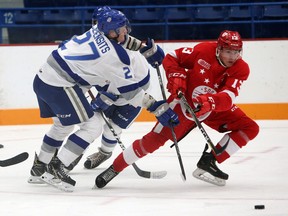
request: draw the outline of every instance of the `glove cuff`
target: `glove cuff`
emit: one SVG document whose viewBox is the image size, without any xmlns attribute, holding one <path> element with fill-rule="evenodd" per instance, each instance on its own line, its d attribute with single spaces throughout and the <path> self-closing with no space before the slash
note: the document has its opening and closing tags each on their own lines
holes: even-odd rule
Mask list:
<svg viewBox="0 0 288 216">
<path fill-rule="evenodd" d="M 160 101 L 157 101 L 148 108 L 147 110 L 154 114 L 157 118 L 158 117 L 162 115 L 164 113 L 169 109 L 169 104 L 164 100 Z"/>
<path fill-rule="evenodd" d="M 137 51 L 141 48 L 142 44 L 142 41 L 141 41 L 136 38 L 129 35 L 126 35 L 125 38 L 125 40 L 123 44 L 120 44 L 125 48 L 133 51 Z"/>
<path fill-rule="evenodd" d="M 153 105 L 156 101 L 152 96 L 146 93 L 145 94 L 142 102 L 142 106 L 148 109 Z"/>
<path fill-rule="evenodd" d="M 151 39 L 151 48 L 147 49 L 147 47 L 142 47 L 144 48 L 140 49 L 140 52 L 146 59 L 150 57 L 155 53 L 157 52 L 157 50 L 158 44 L 156 47 L 154 41 L 155 40 Z"/>
</svg>

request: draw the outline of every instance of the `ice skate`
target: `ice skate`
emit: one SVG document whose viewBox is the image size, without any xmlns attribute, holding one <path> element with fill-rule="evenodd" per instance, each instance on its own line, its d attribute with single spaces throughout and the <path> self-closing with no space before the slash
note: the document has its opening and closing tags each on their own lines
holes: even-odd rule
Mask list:
<svg viewBox="0 0 288 216">
<path fill-rule="evenodd" d="M 218 168 L 216 164 L 216 160 L 213 154 L 204 151 L 197 165 L 198 168 L 193 172 L 193 176 L 196 178 L 209 183 L 219 186 L 225 186 L 227 180 L 229 176 Z"/>
<path fill-rule="evenodd" d="M 112 152 L 106 153 L 108 152 L 104 152 L 101 148 L 97 148 L 99 149 L 99 152 L 97 152 L 87 157 L 87 159 L 84 164 L 84 167 L 88 169 L 92 169 L 97 167 L 112 156 Z"/>
<path fill-rule="evenodd" d="M 73 192 L 76 181 L 75 181 L 69 176 L 68 176 L 64 170 L 64 165 L 56 156 L 55 160 L 51 161 L 47 168 L 46 172 L 41 176 L 41 180 L 54 187 L 63 191 L 68 192 Z"/>
<path fill-rule="evenodd" d="M 102 188 L 106 186 L 111 180 L 119 174 L 119 172 L 116 172 L 114 169 L 113 165 L 111 165 L 111 166 L 99 175 L 96 177 L 95 182 L 95 186 L 99 188 Z"/>
<path fill-rule="evenodd" d="M 64 169 L 66 173 L 68 173 L 73 170 L 76 165 L 78 164 L 81 159 L 83 155 L 82 153 L 81 155 L 76 158 L 68 167 L 64 166 Z"/>
<path fill-rule="evenodd" d="M 33 165 L 30 171 L 31 176 L 28 179 L 28 183 L 35 184 L 43 184 L 43 181 L 41 181 L 40 177 L 46 170 L 46 164 L 38 160 L 40 159 L 38 157 L 35 151 L 35 155 Z"/>
<path fill-rule="evenodd" d="M 35 155 L 33 165 L 30 171 L 31 176 L 29 177 L 28 182 L 28 183 L 35 184 L 44 184 L 44 183 L 41 179 L 41 175 L 43 175 L 47 170 L 49 166 L 49 165 L 46 164 L 40 161 L 39 160 L 38 156 L 35 152 Z M 57 155 L 57 151 L 56 151 L 50 163 L 54 161 L 55 161 L 56 155 Z M 56 178 L 55 181 L 57 182 Z"/>
</svg>

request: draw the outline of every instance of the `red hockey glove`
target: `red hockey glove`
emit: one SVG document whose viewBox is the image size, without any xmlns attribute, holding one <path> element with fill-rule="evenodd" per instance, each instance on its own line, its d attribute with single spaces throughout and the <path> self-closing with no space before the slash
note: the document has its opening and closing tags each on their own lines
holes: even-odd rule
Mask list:
<svg viewBox="0 0 288 216">
<path fill-rule="evenodd" d="M 197 97 L 192 99 L 192 102 L 197 105 L 194 106 L 200 110 L 195 113 L 197 117 L 199 117 L 210 111 L 214 110 L 215 108 L 215 102 L 212 96 L 210 95 L 200 95 L 202 96 L 197 96 Z"/>
<path fill-rule="evenodd" d="M 167 88 L 168 90 L 174 98 L 178 98 L 178 91 L 180 91 L 184 93 L 186 90 L 186 77 L 187 77 L 184 73 L 180 72 L 173 72 L 169 74 L 168 75 L 168 79 Z"/>
</svg>

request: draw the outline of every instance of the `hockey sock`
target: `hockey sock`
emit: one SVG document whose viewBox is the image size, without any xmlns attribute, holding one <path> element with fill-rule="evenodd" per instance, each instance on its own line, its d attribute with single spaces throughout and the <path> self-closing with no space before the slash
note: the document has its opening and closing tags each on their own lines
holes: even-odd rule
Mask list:
<svg viewBox="0 0 288 216">
<path fill-rule="evenodd" d="M 146 155 L 148 153 L 144 153 L 142 148 L 141 147 L 140 142 L 141 144 L 141 140 L 135 140 L 133 144 L 126 149 L 115 159 L 113 163 L 114 169 L 115 171 L 120 172 L 127 167 L 127 166 L 132 164 L 140 158 Z"/>
</svg>

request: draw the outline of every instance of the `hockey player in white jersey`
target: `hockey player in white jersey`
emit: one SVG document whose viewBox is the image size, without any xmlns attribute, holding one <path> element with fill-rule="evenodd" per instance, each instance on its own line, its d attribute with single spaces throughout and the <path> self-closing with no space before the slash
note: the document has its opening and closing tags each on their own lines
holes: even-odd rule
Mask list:
<svg viewBox="0 0 288 216">
<path fill-rule="evenodd" d="M 141 104 L 137 107 L 131 105 L 125 100 L 118 100 L 116 102 L 104 111 L 104 113 L 117 136 L 120 138 L 122 133 L 122 129 L 128 129 L 140 113 L 142 109 Z M 112 153 L 117 144 L 117 140 L 115 136 L 107 124 L 104 124 L 101 142 L 101 147 L 98 148 L 98 152 L 96 152 L 88 156 L 83 166 L 88 169 L 92 169 L 97 167 L 112 156 Z M 142 54 L 151 47 L 155 47 L 153 40 L 148 39 L 147 43 L 149 48 L 143 48 L 145 47 L 140 40 L 126 33 L 124 42 L 120 43 L 122 47 L 133 51 L 137 51 L 141 49 Z M 97 25 L 99 17 L 104 13 L 113 10 L 107 6 L 98 6 L 94 11 L 92 17 L 92 26 Z M 158 53 L 153 55 L 153 59 L 147 59 L 153 67 L 156 59 L 164 59 L 164 53 L 160 48 Z M 72 170 L 79 162 L 84 154 L 82 154 L 67 167 L 64 168 L 68 172 Z M 107 91 L 108 85 L 103 87 L 99 86 L 95 86 L 98 92 Z M 147 89 L 150 83 L 148 82 L 146 85 L 145 89 Z M 99 93 L 96 98 L 101 95 Z M 69 40 L 60 45 L 61 46 Z M 157 60 L 160 62 L 163 60 Z"/>
<path fill-rule="evenodd" d="M 140 113 L 142 109 L 141 104 L 137 107 L 131 105 L 128 101 L 124 100 L 120 101 L 119 100 L 104 111 L 105 115 L 116 134 L 120 137 L 123 129 L 127 129 L 134 121 Z M 107 124 L 104 125 L 101 142 L 101 147 L 98 148 L 99 151 L 92 154 L 88 156 L 83 166 L 88 169 L 92 169 L 97 167 L 112 156 L 112 152 L 117 144 L 117 140 Z M 150 48 L 144 48 L 141 41 L 127 34 L 125 37 L 125 42 L 120 44 L 125 48 L 130 50 L 137 51 L 141 48 L 142 53 Z M 97 7 L 94 11 L 92 18 L 92 25 L 97 25 L 98 19 L 103 12 L 111 11 L 111 8 L 107 6 Z M 74 161 L 67 169 L 72 170 L 82 157 L 82 155 Z M 155 47 L 153 40 L 148 39 L 147 43 L 149 44 L 148 47 Z M 158 53 L 160 59 L 164 58 L 164 53 L 161 53 L 161 49 L 159 49 L 159 55 Z M 154 66 L 153 63 L 156 61 L 153 59 L 148 59 L 151 65 Z M 149 84 L 148 80 L 144 90 L 147 90 Z M 97 87 L 98 92 L 104 90 L 98 87 Z M 141 81 L 142 77 L 139 77 L 139 81 Z M 105 88 L 109 88 L 106 85 Z"/>
<path fill-rule="evenodd" d="M 53 124 L 49 131 L 44 136 L 39 155 L 35 154 L 35 159 L 31 171 L 32 177 L 40 177 L 44 181 L 64 191 L 73 191 L 76 181 L 66 174 L 63 167 L 68 165 L 82 154 L 85 150 L 95 139 L 101 135 L 103 125 L 101 116 L 98 112 L 94 112 L 86 98 L 83 89 L 89 88 L 95 85 L 102 86 L 109 85 L 108 91 L 104 91 L 92 105 L 98 109 L 105 110 L 116 101 L 122 98 L 130 102 L 131 105 L 138 107 L 140 103 L 151 112 L 155 114 L 157 118 L 164 126 L 175 125 L 179 123 L 177 115 L 170 109 L 166 101 L 157 101 L 145 93 L 145 82 L 149 77 L 147 63 L 140 53 L 126 50 L 118 44 L 125 41 L 125 35 L 129 33 L 130 27 L 127 18 L 121 13 L 116 11 L 109 13 L 105 13 L 98 25 L 99 29 L 95 26 L 83 34 L 75 37 L 69 41 L 63 46 L 53 51 L 35 77 L 33 85 L 34 90 L 37 96 L 41 117 L 45 118 L 49 117 L 53 117 Z M 148 47 L 147 61 L 153 60 L 159 47 Z M 55 153 L 62 145 L 65 139 L 66 142 L 53 160 L 51 160 Z M 141 82 L 136 74 L 135 69 L 143 77 Z M 75 124 L 79 127 L 75 132 L 74 128 Z"/>
</svg>

